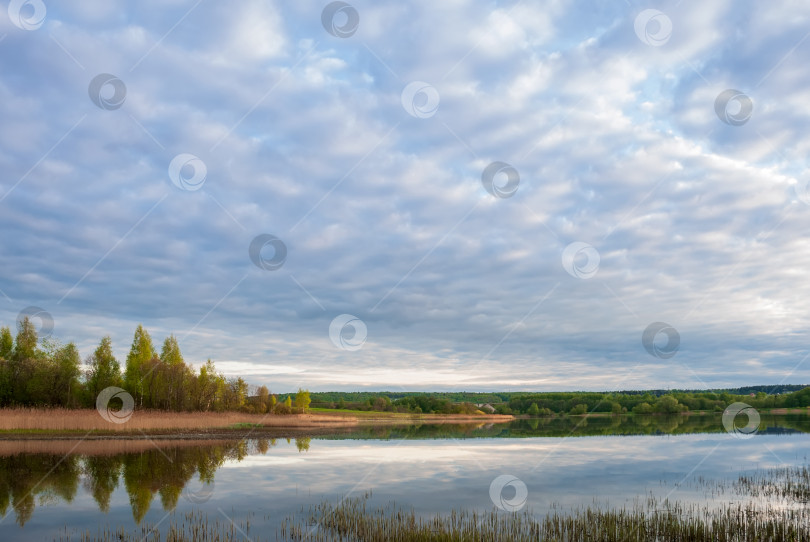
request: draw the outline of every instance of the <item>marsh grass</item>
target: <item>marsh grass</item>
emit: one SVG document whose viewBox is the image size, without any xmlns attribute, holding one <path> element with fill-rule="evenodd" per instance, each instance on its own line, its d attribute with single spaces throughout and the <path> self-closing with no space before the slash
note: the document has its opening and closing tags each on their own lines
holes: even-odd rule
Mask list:
<svg viewBox="0 0 810 542">
<path fill-rule="evenodd" d="M 609 542 L 688 541 L 742 542 L 785 541 L 810 541 L 809 510 L 788 510 L 758 509 L 745 505 L 728 506 L 721 509 L 658 502 L 653 497 L 631 509 L 605 510 L 590 507 L 569 512 L 553 512 L 543 517 L 536 517 L 526 510 L 518 513 L 458 511 L 425 519 L 418 517 L 414 512 L 395 507 L 367 509 L 367 495 L 333 504 L 325 502 L 310 510 L 306 521 L 286 521 L 280 532 L 282 540 L 321 542 L 336 540 L 372 542 L 397 541 L 419 542 L 552 541 L 581 542 L 600 541 Z"/>
<path fill-rule="evenodd" d="M 231 522 L 223 516 L 210 516 L 200 511 L 192 511 L 171 522 L 163 537 L 156 526 L 145 524 L 132 533 L 119 528 L 99 528 L 96 533 L 87 532 L 54 540 L 79 540 L 86 542 L 138 541 L 161 542 L 234 542 L 243 540 L 305 542 L 524 542 L 649 542 L 654 541 L 689 542 L 810 542 L 810 509 L 791 510 L 759 509 L 746 505 L 727 506 L 721 509 L 673 504 L 649 498 L 631 509 L 605 510 L 590 507 L 568 512 L 557 511 L 538 518 L 526 510 L 517 513 L 457 511 L 422 519 L 413 512 L 394 506 L 371 509 L 367 507 L 370 492 L 360 497 L 344 499 L 336 503 L 324 502 L 285 519 L 274 534 L 252 532 L 250 517 Z"/>
</svg>

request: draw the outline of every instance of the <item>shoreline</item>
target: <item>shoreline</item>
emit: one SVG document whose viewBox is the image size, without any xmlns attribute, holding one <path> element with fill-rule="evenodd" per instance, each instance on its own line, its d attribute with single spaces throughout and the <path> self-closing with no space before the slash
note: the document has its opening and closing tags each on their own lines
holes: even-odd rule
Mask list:
<svg viewBox="0 0 810 542">
<path fill-rule="evenodd" d="M 517 418 L 510 415 L 413 414 L 373 412 L 360 416 L 350 413 L 326 413 L 279 415 L 228 413 L 200 413 L 144 411 L 135 411 L 132 417 L 123 423 L 106 422 L 95 410 L 3 409 L 0 413 L 0 441 L 21 440 L 141 440 L 145 439 L 162 440 L 174 439 L 191 440 L 262 438 L 290 438 L 325 435 L 370 426 L 397 426 L 459 424 L 489 424 L 509 422 Z"/>
</svg>

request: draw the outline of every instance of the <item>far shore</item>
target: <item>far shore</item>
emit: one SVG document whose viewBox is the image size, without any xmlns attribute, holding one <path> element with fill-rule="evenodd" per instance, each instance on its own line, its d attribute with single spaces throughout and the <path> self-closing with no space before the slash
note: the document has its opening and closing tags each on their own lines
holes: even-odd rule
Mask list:
<svg viewBox="0 0 810 542">
<path fill-rule="evenodd" d="M 134 411 L 130 417 L 121 423 L 106 420 L 94 409 L 0 409 L 0 440 L 66 438 L 128 438 L 181 438 L 244 438 L 248 436 L 258 438 L 278 438 L 321 435 L 337 430 L 370 425 L 387 425 L 504 423 L 516 419 L 510 415 L 415 414 L 378 412 L 348 412 L 338 411 L 285 415 L 227 412 L 196 412 Z"/>
</svg>

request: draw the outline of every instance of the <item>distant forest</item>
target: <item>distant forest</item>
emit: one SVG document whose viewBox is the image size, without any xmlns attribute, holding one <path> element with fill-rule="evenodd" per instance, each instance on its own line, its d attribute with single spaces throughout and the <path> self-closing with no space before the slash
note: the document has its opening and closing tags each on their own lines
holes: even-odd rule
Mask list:
<svg viewBox="0 0 810 542">
<path fill-rule="evenodd" d="M 249 412 L 288 414 L 296 410 L 305 410 L 309 404 L 309 392 L 300 389 L 294 398 L 289 395 L 281 403 L 264 385 L 258 388 L 249 396 L 249 385 L 241 378 L 227 378 L 217 370 L 210 358 L 196 371 L 184 361 L 177 339 L 172 335 L 166 338 L 159 353 L 154 346 L 150 334 L 139 324 L 123 369 L 113 354 L 111 337 L 103 337 L 94 352 L 85 359 L 86 371 L 82 372 L 79 351 L 73 342 L 63 344 L 53 339 L 38 340 L 37 327 L 26 317 L 19 322 L 15 338 L 8 327 L 0 327 L 0 407 L 23 406 L 95 407 L 96 399 L 101 391 L 111 386 L 125 389 L 133 398 L 135 407 L 179 411 L 217 411 L 234 410 Z"/>
<path fill-rule="evenodd" d="M 458 405 L 465 404 L 475 406 L 477 410 L 489 404 L 499 414 L 519 414 L 537 415 L 607 413 L 665 414 L 692 411 L 722 411 L 733 402 L 743 402 L 755 408 L 797 408 L 810 406 L 810 388 L 800 385 L 762 385 L 730 389 L 706 390 L 660 390 L 605 392 L 508 392 L 486 393 L 464 392 L 429 393 L 417 392 L 312 392 L 312 407 L 363 410 L 438 413 L 459 412 Z"/>
</svg>

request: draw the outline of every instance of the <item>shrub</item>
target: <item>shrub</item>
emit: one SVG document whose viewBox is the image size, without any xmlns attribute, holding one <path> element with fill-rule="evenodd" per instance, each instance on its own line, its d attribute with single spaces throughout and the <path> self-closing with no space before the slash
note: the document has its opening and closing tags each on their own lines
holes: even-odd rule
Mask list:
<svg viewBox="0 0 810 542">
<path fill-rule="evenodd" d="M 570 414 L 573 415 L 583 415 L 587 413 L 588 409 L 587 405 L 586 405 L 582 403 L 576 405 L 570 410 Z"/>
<path fill-rule="evenodd" d="M 653 411 L 653 407 L 649 403 L 643 402 L 633 407 L 632 412 L 635 414 L 651 414 Z"/>
</svg>

